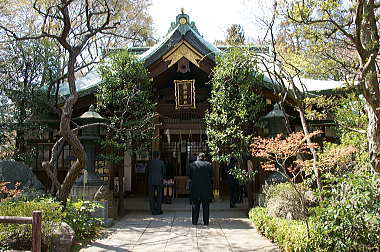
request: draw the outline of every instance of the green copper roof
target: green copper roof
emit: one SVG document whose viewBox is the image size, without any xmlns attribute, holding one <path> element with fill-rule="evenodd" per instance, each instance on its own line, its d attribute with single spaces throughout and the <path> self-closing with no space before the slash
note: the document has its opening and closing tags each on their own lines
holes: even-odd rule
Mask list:
<svg viewBox="0 0 380 252">
<path fill-rule="evenodd" d="M 193 30 L 191 31 L 198 33 L 199 35 L 199 32 L 196 26 L 194 21 L 190 22 L 189 17 L 187 14 L 182 13 L 182 14 L 177 15 L 176 20 L 176 22 L 172 22 L 168 32 L 169 33 L 174 30 L 178 29 L 179 32 L 180 30 L 181 35 L 185 35 L 191 28 Z"/>
<path fill-rule="evenodd" d="M 182 13 L 176 16 L 176 21 L 172 22 L 167 34 L 163 39 L 154 46 L 139 56 L 140 59 L 144 61 L 145 66 L 149 66 L 158 60 L 166 53 L 176 46 L 181 40 L 186 40 L 190 44 L 197 50 L 208 58 L 215 63 L 215 54 L 221 53 L 221 50 L 215 46 L 204 39 L 199 32 L 194 21 L 190 22 L 189 15 Z"/>
<path fill-rule="evenodd" d="M 210 60 L 215 63 L 215 55 L 219 54 L 229 49 L 231 46 L 219 46 L 219 48 L 205 40 L 196 27 L 195 22 L 191 21 L 187 14 L 182 13 L 176 16 L 175 22 L 172 22 L 166 36 L 154 46 L 150 48 L 144 47 L 140 47 L 128 48 L 128 50 L 134 52 L 144 63 L 145 67 L 147 67 L 160 59 L 169 51 L 177 45 L 181 40 L 185 40 L 191 45 L 200 53 L 204 55 Z M 76 84 L 77 90 L 80 96 L 84 96 L 95 92 L 98 84 L 102 81 L 96 67 L 88 73 L 80 78 L 77 79 Z M 344 86 L 344 82 L 311 80 L 306 79 L 302 81 L 310 93 L 315 92 L 322 92 L 325 90 L 332 90 Z M 281 85 L 274 79 L 272 80 L 269 76 L 266 68 L 260 67 L 264 76 L 263 87 L 275 93 L 281 92 Z M 69 94 L 67 83 L 64 83 L 59 90 L 60 95 L 64 96 Z M 267 47 L 251 47 L 258 53 L 269 53 L 269 48 Z M 110 51 L 121 49 L 109 49 Z"/>
<path fill-rule="evenodd" d="M 171 37 L 175 32 L 177 30 L 173 30 L 169 32 L 162 40 L 157 43 L 152 47 L 140 55 L 139 54 L 139 59 L 143 61 L 144 61 L 158 51 L 164 44 L 168 43 Z"/>
<path fill-rule="evenodd" d="M 89 93 L 93 93 L 101 81 L 101 77 L 96 67 L 93 69 L 85 75 L 81 77 L 76 80 L 76 89 L 80 96 L 88 95 Z M 65 82 L 61 85 L 60 86 L 59 93 L 61 96 L 65 96 L 70 94 L 69 88 L 67 82 Z"/>
</svg>

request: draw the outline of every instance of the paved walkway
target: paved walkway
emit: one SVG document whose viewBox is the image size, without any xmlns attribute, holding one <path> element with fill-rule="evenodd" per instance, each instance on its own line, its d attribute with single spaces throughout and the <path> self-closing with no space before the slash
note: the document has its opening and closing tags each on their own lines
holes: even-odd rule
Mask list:
<svg viewBox="0 0 380 252">
<path fill-rule="evenodd" d="M 124 205 L 127 211 L 149 211 L 149 201 L 148 197 L 130 197 L 125 199 Z M 162 204 L 162 209 L 165 213 L 165 211 L 190 211 L 191 209 L 189 198 L 176 198 L 172 200 L 172 204 Z M 210 211 L 217 210 L 230 210 L 229 205 L 229 200 L 227 199 L 220 200 L 214 201 L 210 204 Z M 245 197 L 242 204 L 236 204 L 235 210 L 248 210 L 248 201 Z"/>
<path fill-rule="evenodd" d="M 246 211 L 236 210 L 232 211 L 228 210 L 223 211 L 219 210 L 211 211 L 210 226 L 202 226 L 202 217 L 200 217 L 200 222 L 197 226 L 191 225 L 191 212 L 189 211 L 166 211 L 163 215 L 153 216 L 147 211 L 133 211 L 117 222 L 113 227 L 108 229 L 105 237 L 96 241 L 87 247 L 79 250 L 83 252 L 114 251 L 147 251 L 158 252 L 163 251 L 167 252 L 178 251 L 205 251 L 209 252 L 238 251 L 280 251 L 276 246 L 267 239 L 260 235 L 252 225 L 246 215 Z"/>
</svg>

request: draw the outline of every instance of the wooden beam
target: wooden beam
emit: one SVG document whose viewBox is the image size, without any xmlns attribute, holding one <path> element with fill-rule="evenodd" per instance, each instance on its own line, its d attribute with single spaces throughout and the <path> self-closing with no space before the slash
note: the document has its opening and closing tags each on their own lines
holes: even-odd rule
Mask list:
<svg viewBox="0 0 380 252">
<path fill-rule="evenodd" d="M 163 129 L 198 129 L 202 128 L 203 129 L 205 128 L 205 124 L 203 123 L 183 123 L 179 124 L 173 123 L 165 123 L 159 126 L 158 127 L 158 128 Z"/>
<path fill-rule="evenodd" d="M 10 216 L 0 216 L 0 223 L 18 224 L 32 224 L 32 217 L 28 217 Z"/>
<path fill-rule="evenodd" d="M 158 76 L 167 70 L 168 70 L 169 63 L 161 60 L 159 60 L 159 61 L 148 67 L 149 76 L 150 78 L 154 78 Z"/>
</svg>

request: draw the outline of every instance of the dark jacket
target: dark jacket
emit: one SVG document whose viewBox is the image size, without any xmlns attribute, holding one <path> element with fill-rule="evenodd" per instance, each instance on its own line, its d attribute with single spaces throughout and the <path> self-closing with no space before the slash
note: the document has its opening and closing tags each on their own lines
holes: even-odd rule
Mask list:
<svg viewBox="0 0 380 252">
<path fill-rule="evenodd" d="M 207 162 L 208 161 L 197 160 L 190 165 L 190 172 L 189 177 L 191 180 L 191 198 L 194 200 L 200 199 L 201 200 L 211 200 L 212 198 L 212 183 L 211 183 L 213 175 L 213 172 L 211 163 Z"/>
<path fill-rule="evenodd" d="M 175 174 L 174 173 L 174 169 L 173 165 L 169 162 L 164 162 L 166 170 L 164 178 L 167 179 L 173 179 Z"/>
<path fill-rule="evenodd" d="M 165 165 L 163 161 L 158 159 L 155 159 L 148 162 L 146 171 L 148 178 L 148 184 L 151 185 L 162 185 L 163 183 L 163 178 L 165 175 L 166 170 Z"/>
</svg>

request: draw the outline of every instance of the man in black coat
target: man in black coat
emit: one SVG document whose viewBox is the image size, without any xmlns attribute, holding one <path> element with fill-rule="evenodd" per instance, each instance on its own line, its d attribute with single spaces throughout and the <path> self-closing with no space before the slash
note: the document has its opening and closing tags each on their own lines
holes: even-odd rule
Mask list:
<svg viewBox="0 0 380 252">
<path fill-rule="evenodd" d="M 189 177 L 191 180 L 191 189 L 192 211 L 192 224 L 197 226 L 199 215 L 200 205 L 202 202 L 203 214 L 203 221 L 204 225 L 209 225 L 209 205 L 212 198 L 212 182 L 213 172 L 211 163 L 205 161 L 205 153 L 199 153 L 197 160 L 191 164 Z"/>
<path fill-rule="evenodd" d="M 162 214 L 162 205 L 163 183 L 163 179 L 166 170 L 165 165 L 163 161 L 159 159 L 159 152 L 154 152 L 152 160 L 148 162 L 147 166 L 147 170 L 146 172 L 148 177 L 149 193 L 150 209 L 153 215 Z"/>
</svg>

